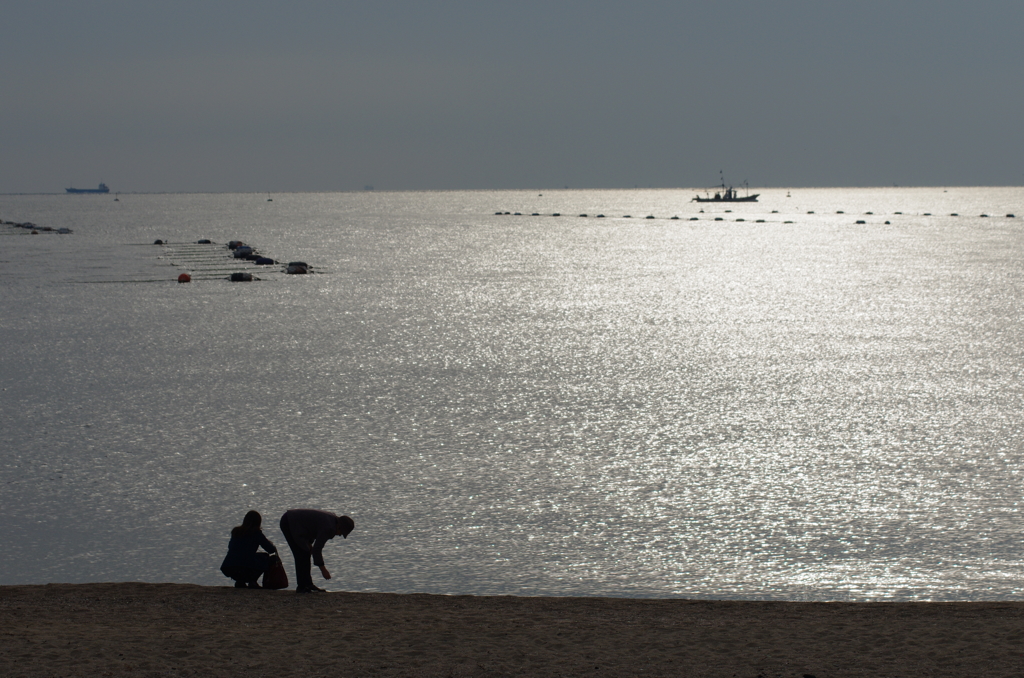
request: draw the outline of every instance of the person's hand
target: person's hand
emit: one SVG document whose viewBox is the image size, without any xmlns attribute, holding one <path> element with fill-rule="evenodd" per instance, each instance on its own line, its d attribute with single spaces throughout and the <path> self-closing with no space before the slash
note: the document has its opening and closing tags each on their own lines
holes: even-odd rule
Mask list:
<svg viewBox="0 0 1024 678">
<path fill-rule="evenodd" d="M 320 571 L 322 575 L 325 580 L 329 580 L 331 579 L 331 575 L 329 571 L 327 570 L 325 566 L 319 566 Z"/>
</svg>

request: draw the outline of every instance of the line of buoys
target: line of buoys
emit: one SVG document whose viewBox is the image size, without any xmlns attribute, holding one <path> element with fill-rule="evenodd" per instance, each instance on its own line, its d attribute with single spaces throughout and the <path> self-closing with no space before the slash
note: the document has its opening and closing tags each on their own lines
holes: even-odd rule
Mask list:
<svg viewBox="0 0 1024 678">
<path fill-rule="evenodd" d="M 497 211 L 494 215 L 522 215 L 522 212 Z M 577 217 L 584 218 L 590 217 L 589 213 L 580 213 Z M 643 218 L 649 220 L 653 220 L 659 218 L 653 215 L 649 215 Z M 1005 218 L 1015 218 L 1015 213 L 1006 213 Z M 561 217 L 562 213 L 554 212 L 549 216 L 556 217 Z M 667 218 L 670 220 L 678 220 L 681 218 L 677 215 Z M 982 218 L 989 218 L 990 214 L 984 213 L 978 216 Z M 921 216 L 932 216 L 932 212 L 923 212 Z M 605 218 L 606 214 L 596 214 L 595 218 Z M 620 217 L 626 219 L 631 219 L 632 215 L 627 214 Z M 866 211 L 864 215 L 874 215 L 874 211 Z M 903 211 L 895 211 L 893 215 L 903 215 Z M 530 216 L 544 216 L 537 212 L 533 212 Z M 689 221 L 699 221 L 698 217 L 690 217 Z M 835 214 L 845 214 L 844 210 L 837 210 Z M 724 221 L 723 217 L 716 217 L 714 221 Z M 765 223 L 765 219 L 758 219 L 755 223 Z M 812 210 L 805 213 L 809 215 L 814 215 L 815 211 Z M 736 222 L 744 222 L 745 218 L 737 218 Z M 770 214 L 778 214 L 779 210 L 772 210 Z M 955 217 L 961 216 L 954 212 L 949 215 Z M 866 222 L 859 220 L 855 224 L 862 224 Z M 726 213 L 731 213 L 733 210 L 725 210 Z M 783 223 L 794 223 L 791 221 L 784 221 Z M 884 224 L 891 224 L 887 220 Z M 699 211 L 704 214 L 704 209 Z"/>
<path fill-rule="evenodd" d="M 61 234 L 72 234 L 72 229 L 64 227 L 56 228 L 46 226 L 42 228 L 31 222 L 18 222 L 6 221 L 1 223 L 13 227 L 28 230 L 33 234 L 37 234 L 41 232 L 45 232 Z"/>
<path fill-rule="evenodd" d="M 203 247 L 216 244 L 209 239 L 203 238 L 193 243 L 172 245 L 169 241 L 158 239 L 155 244 L 169 246 L 170 252 L 162 257 L 178 261 L 175 265 L 186 267 L 189 271 L 178 276 L 178 283 L 192 282 L 192 276 L 204 272 L 203 278 L 209 278 L 211 274 L 227 275 L 226 280 L 233 282 L 248 282 L 260 279 L 251 272 L 242 270 L 231 271 L 232 266 L 227 265 L 228 271 L 224 270 L 226 266 L 215 249 Z M 231 240 L 226 245 L 230 259 L 242 264 L 250 263 L 257 266 L 265 267 L 283 263 L 259 253 L 256 248 L 239 240 Z M 281 272 L 288 274 L 307 274 L 313 272 L 313 267 L 303 261 L 293 261 L 282 267 Z"/>
</svg>

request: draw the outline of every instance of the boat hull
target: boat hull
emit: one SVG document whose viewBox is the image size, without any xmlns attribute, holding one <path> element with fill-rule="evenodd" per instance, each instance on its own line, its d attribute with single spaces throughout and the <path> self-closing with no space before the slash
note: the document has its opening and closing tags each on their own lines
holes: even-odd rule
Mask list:
<svg viewBox="0 0 1024 678">
<path fill-rule="evenodd" d="M 693 200 L 697 202 L 725 203 L 738 202 L 757 202 L 758 194 L 754 194 L 749 196 L 728 198 L 720 197 L 709 197 L 703 198 L 697 195 Z"/>
<path fill-rule="evenodd" d="M 65 188 L 66 192 L 69 194 L 105 194 L 109 193 L 109 189 L 106 184 L 101 183 L 97 188 L 91 189 Z"/>
</svg>

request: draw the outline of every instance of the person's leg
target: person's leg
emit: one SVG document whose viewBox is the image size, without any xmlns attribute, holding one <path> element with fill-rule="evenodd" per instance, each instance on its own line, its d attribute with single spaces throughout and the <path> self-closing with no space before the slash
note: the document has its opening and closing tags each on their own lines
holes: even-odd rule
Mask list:
<svg viewBox="0 0 1024 678">
<path fill-rule="evenodd" d="M 313 584 L 311 574 L 311 555 L 308 551 L 293 549 L 293 555 L 295 563 L 297 578 L 297 590 L 303 590 L 307 591 L 313 589 Z"/>
<path fill-rule="evenodd" d="M 223 567 L 221 570 L 224 575 L 234 580 L 235 582 L 234 586 L 237 588 L 246 588 L 246 573 L 244 572 L 244 568 L 238 567 L 230 567 Z"/>
<path fill-rule="evenodd" d="M 247 582 L 249 588 L 262 588 L 258 582 L 259 578 L 265 575 L 270 568 L 270 555 L 262 552 L 255 554 L 255 558 L 260 567 L 252 571 L 250 578 Z"/>
<path fill-rule="evenodd" d="M 296 591 L 308 591 L 313 589 L 311 573 L 311 553 L 307 550 L 303 549 L 299 543 L 294 539 L 283 516 L 280 525 L 281 530 L 285 537 L 293 556 L 296 574 Z"/>
</svg>

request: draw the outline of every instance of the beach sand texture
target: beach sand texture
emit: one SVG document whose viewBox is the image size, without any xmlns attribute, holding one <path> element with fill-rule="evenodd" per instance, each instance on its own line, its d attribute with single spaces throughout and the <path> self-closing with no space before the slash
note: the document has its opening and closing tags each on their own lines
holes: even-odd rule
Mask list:
<svg viewBox="0 0 1024 678">
<path fill-rule="evenodd" d="M 256 591 L 177 584 L 120 583 L 0 587 L 0 674 L 10 677 L 105 676 L 594 676 L 816 676 L 1024 676 L 1024 603 L 830 603 L 707 601 L 588 598 L 492 597 L 357 593 L 296 594 L 292 591 Z"/>
</svg>

